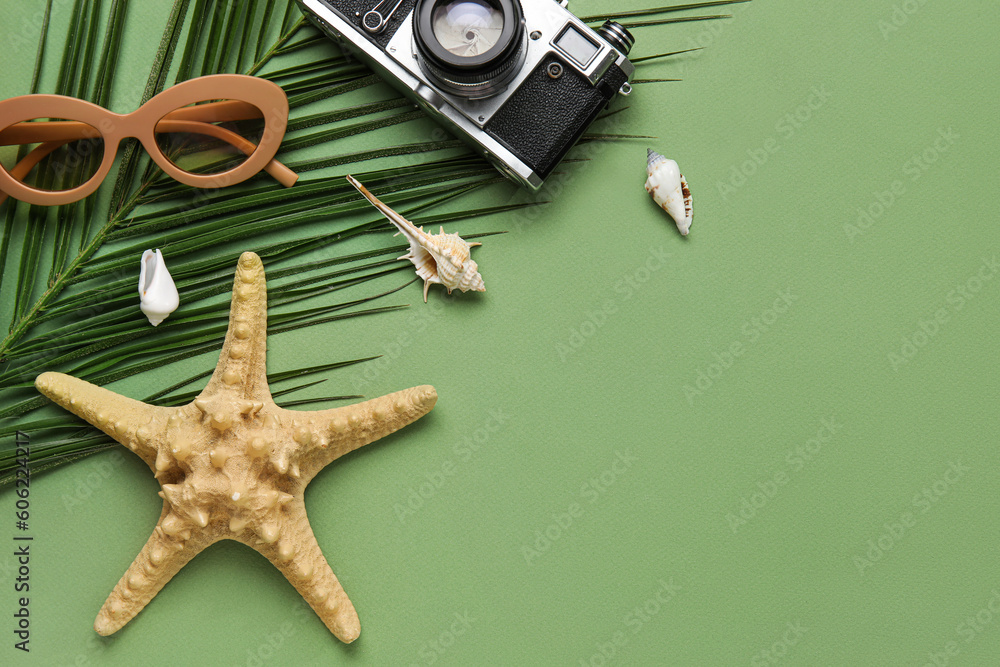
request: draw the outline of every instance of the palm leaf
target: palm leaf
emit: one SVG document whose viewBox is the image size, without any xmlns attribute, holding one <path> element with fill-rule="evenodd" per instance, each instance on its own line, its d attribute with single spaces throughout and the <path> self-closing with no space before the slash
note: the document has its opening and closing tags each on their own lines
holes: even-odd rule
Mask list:
<svg viewBox="0 0 1000 667">
<path fill-rule="evenodd" d="M 151 387 L 163 366 L 219 350 L 226 325 L 233 266 L 243 248 L 258 248 L 269 269 L 269 335 L 356 317 L 386 318 L 401 308 L 402 293 L 412 285 L 408 264 L 393 260 L 406 247 L 392 236 L 395 230 L 347 185 L 344 168 L 350 165 L 370 189 L 417 224 L 455 224 L 468 239 L 497 233 L 498 216 L 530 204 L 510 204 L 473 208 L 461 202 L 466 193 L 491 191 L 495 200 L 510 201 L 515 189 L 456 139 L 403 143 L 391 139 L 403 124 L 423 122 L 421 114 L 364 68 L 342 55 L 288 3 L 282 11 L 274 0 L 175 0 L 164 29 L 137 107 L 173 83 L 204 74 L 235 72 L 263 76 L 284 86 L 292 112 L 279 158 L 303 175 L 295 188 L 283 189 L 263 177 L 223 190 L 205 193 L 174 182 L 157 169 L 135 140 L 125 143 L 108 197 L 93 197 L 73 205 L 45 208 L 7 201 L 0 250 L 0 287 L 12 304 L 6 336 L 0 342 L 0 486 L 10 481 L 14 460 L 12 436 L 18 429 L 39 437 L 31 451 L 34 472 L 113 446 L 108 438 L 74 417 L 50 408 L 32 387 L 34 376 L 46 370 L 69 372 L 100 385 L 143 374 Z M 44 85 L 43 61 L 50 46 L 48 0 L 32 81 L 32 91 L 50 90 L 107 105 L 112 98 L 130 11 L 137 0 L 74 0 L 55 83 Z M 182 307 L 156 330 L 146 324 L 136 308 L 135 279 L 137 256 L 148 246 L 164 249 L 182 296 Z M 316 367 L 271 373 L 276 398 L 308 392 L 320 383 L 296 380 L 370 361 L 371 357 L 346 361 L 326 360 Z M 615 18 L 643 25 L 716 18 L 711 16 L 657 18 L 662 14 L 730 3 L 708 2 L 584 18 L 587 22 Z M 203 372 L 145 398 L 160 406 L 189 402 L 209 374 Z M 328 396 L 296 396 L 286 407 L 354 398 L 334 385 Z M 403 166 L 356 169 L 357 164 L 409 155 Z M 591 132 L 584 141 L 619 140 L 642 136 Z M 17 267 L 7 265 L 13 237 L 21 239 Z M 312 47 L 319 55 L 306 63 L 296 55 Z M 682 52 L 636 59 L 644 63 Z"/>
</svg>

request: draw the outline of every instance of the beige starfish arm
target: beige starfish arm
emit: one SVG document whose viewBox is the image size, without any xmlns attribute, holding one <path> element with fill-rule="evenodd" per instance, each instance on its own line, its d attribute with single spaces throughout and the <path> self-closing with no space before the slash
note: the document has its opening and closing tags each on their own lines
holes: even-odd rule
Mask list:
<svg viewBox="0 0 1000 667">
<path fill-rule="evenodd" d="M 98 634 L 105 636 L 112 634 L 121 628 L 140 612 L 179 570 L 213 541 L 196 535 L 187 540 L 181 539 L 187 535 L 168 536 L 161 526 L 164 517 L 169 514 L 166 502 L 161 518 L 147 542 L 110 594 L 98 614 L 94 626 Z"/>
<path fill-rule="evenodd" d="M 303 499 L 299 497 L 286 505 L 286 515 L 278 539 L 270 544 L 259 541 L 247 543 L 268 558 L 296 589 L 316 613 L 329 630 L 344 643 L 352 643 L 360 635 L 360 622 L 356 611 L 319 547 L 308 520 Z"/>
<path fill-rule="evenodd" d="M 208 396 L 223 391 L 237 392 L 242 399 L 254 402 L 267 402 L 271 400 L 265 371 L 266 345 L 267 298 L 264 268 L 261 259 L 254 252 L 244 252 L 240 258 L 234 280 L 229 325 L 215 372 L 201 395 Z"/>
<path fill-rule="evenodd" d="M 74 377 L 58 373 L 46 372 L 36 378 L 35 385 L 38 391 L 57 404 L 88 422 L 133 451 L 153 468 L 157 453 L 155 443 L 151 439 L 153 434 L 164 425 L 175 409 L 153 406 L 128 398 Z"/>
<path fill-rule="evenodd" d="M 433 386 L 424 385 L 397 392 L 357 404 L 328 410 L 308 413 L 292 413 L 292 422 L 299 421 L 303 422 L 295 431 L 294 436 L 298 444 L 297 458 L 303 482 L 307 483 L 324 467 L 341 456 L 394 432 L 426 415 L 434 406 L 437 400 L 437 393 Z M 293 415 L 300 415 L 299 420 Z"/>
</svg>

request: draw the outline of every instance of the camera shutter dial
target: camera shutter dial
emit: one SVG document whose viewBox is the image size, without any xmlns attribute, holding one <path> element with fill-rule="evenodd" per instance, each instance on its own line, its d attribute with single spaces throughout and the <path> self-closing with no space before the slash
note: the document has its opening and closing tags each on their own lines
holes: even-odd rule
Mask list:
<svg viewBox="0 0 1000 667">
<path fill-rule="evenodd" d="M 628 56 L 635 42 L 634 36 L 622 25 L 609 19 L 602 27 L 598 29 L 598 33 L 613 46 L 623 55 Z"/>
<path fill-rule="evenodd" d="M 489 97 L 502 91 L 517 74 L 523 61 L 525 34 L 523 12 L 517 0 L 418 0 L 414 15 L 414 37 L 424 70 L 443 88 L 452 93 L 472 98 Z"/>
</svg>

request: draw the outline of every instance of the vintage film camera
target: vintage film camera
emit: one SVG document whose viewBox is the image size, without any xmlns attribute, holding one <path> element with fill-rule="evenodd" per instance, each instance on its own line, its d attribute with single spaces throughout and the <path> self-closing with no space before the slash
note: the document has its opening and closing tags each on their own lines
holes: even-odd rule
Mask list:
<svg viewBox="0 0 1000 667">
<path fill-rule="evenodd" d="M 413 100 L 431 116 L 467 142 L 513 180 L 535 192 L 616 94 L 629 95 L 635 67 L 627 58 L 635 39 L 621 24 L 609 21 L 595 32 L 566 9 L 566 1 L 545 0 L 296 0 L 306 16 L 340 45 Z"/>
</svg>

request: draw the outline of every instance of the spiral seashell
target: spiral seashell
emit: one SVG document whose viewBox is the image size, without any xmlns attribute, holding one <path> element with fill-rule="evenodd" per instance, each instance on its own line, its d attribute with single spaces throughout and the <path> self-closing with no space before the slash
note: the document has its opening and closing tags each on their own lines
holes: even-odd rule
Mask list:
<svg viewBox="0 0 1000 667">
<path fill-rule="evenodd" d="M 685 178 L 680 172 L 677 163 L 650 149 L 649 148 L 647 166 L 648 178 L 645 184 L 646 191 L 651 194 L 655 202 L 673 218 L 678 229 L 682 235 L 688 235 L 691 225 L 693 212 L 692 197 Z"/>
<path fill-rule="evenodd" d="M 445 233 L 442 226 L 438 235 L 428 234 L 394 211 L 369 192 L 360 182 L 348 175 L 347 180 L 374 206 L 388 218 L 408 240 L 410 245 L 409 253 L 397 259 L 407 259 L 414 264 L 418 276 L 424 280 L 424 300 L 426 304 L 430 284 L 443 284 L 450 295 L 455 288 L 461 291 L 485 291 L 485 286 L 476 262 L 471 259 L 470 248 L 482 244 L 465 242 L 459 235 Z"/>
<path fill-rule="evenodd" d="M 140 298 L 140 308 L 147 317 L 152 325 L 156 326 L 169 316 L 179 305 L 179 295 L 173 280 L 165 264 L 161 251 L 157 249 L 153 251 L 148 249 L 142 254 L 138 287 Z"/>
</svg>

